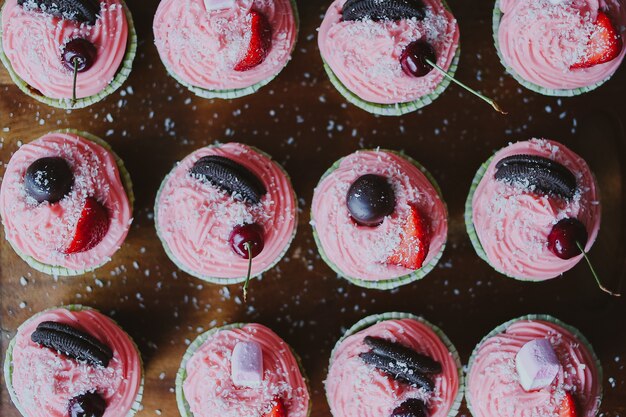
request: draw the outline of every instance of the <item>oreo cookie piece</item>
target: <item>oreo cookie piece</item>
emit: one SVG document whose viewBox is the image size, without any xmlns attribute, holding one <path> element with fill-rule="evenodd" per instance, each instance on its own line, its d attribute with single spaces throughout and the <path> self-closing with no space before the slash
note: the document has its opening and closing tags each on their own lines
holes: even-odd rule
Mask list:
<svg viewBox="0 0 626 417">
<path fill-rule="evenodd" d="M 344 21 L 371 20 L 376 21 L 391 20 L 395 21 L 414 18 L 422 20 L 425 16 L 424 6 L 421 0 L 347 0 L 343 7 L 342 13 Z"/>
<path fill-rule="evenodd" d="M 427 356 L 421 354 L 409 348 L 397 343 L 394 343 L 384 339 L 370 336 L 364 337 L 364 343 L 372 349 L 372 352 L 404 364 L 413 369 L 423 373 L 428 373 L 437 374 L 442 372 L 442 367 L 440 363 Z"/>
<path fill-rule="evenodd" d="M 95 25 L 100 9 L 100 2 L 97 0 L 17 0 L 18 5 L 30 10 L 39 10 L 43 12 L 57 17 L 91 25 Z"/>
<path fill-rule="evenodd" d="M 434 389 L 434 385 L 431 380 L 420 372 L 404 363 L 393 360 L 386 356 L 380 355 L 372 351 L 359 354 L 359 356 L 366 364 L 374 366 L 377 369 L 398 381 L 404 382 L 424 390 L 431 393 Z"/>
<path fill-rule="evenodd" d="M 557 162 L 547 158 L 531 155 L 522 154 L 505 157 L 496 164 L 495 180 L 507 182 L 515 185 L 519 184 L 532 190 L 547 194 L 559 196 L 566 199 L 571 199 L 575 195 L 577 188 L 577 183 L 575 175 L 563 165 Z"/>
<path fill-rule="evenodd" d="M 190 174 L 195 177 L 227 192 L 234 198 L 240 201 L 248 202 L 254 205 L 258 204 L 267 191 L 264 185 L 258 177 L 248 169 L 240 164 L 228 158 L 221 156 L 212 155 L 200 158 L 190 170 Z"/>
</svg>

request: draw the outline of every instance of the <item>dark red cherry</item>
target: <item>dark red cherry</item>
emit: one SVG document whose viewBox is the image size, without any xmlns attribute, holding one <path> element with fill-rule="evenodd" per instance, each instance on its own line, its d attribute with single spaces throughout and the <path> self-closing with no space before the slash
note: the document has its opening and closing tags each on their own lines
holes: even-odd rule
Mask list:
<svg viewBox="0 0 626 417">
<path fill-rule="evenodd" d="M 238 255 L 245 259 L 249 259 L 248 249 L 246 244 L 250 245 L 252 256 L 254 258 L 260 254 L 264 247 L 264 233 L 263 229 L 260 225 L 253 223 L 254 224 L 237 225 L 232 231 L 229 238 L 229 242 L 233 251 Z"/>
<path fill-rule="evenodd" d="M 548 248 L 557 256 L 562 259 L 570 259 L 583 253 L 579 247 L 585 248 L 588 240 L 588 234 L 584 225 L 578 220 L 574 218 L 567 218 L 558 222 L 552 229 L 548 237 Z"/>
<path fill-rule="evenodd" d="M 52 204 L 59 201 L 70 193 L 74 181 L 74 177 L 71 169 L 66 160 L 60 157 L 46 157 L 34 161 L 27 169 L 25 176 L 25 192 L 39 203 L 46 201 Z"/>
<path fill-rule="evenodd" d="M 380 224 L 386 216 L 392 214 L 395 208 L 395 194 L 391 185 L 387 178 L 379 175 L 371 174 L 367 174 L 360 177 L 350 186 L 347 196 L 347 206 L 351 216 L 359 225 L 372 227 Z"/>
<path fill-rule="evenodd" d="M 97 56 L 97 48 L 89 41 L 82 38 L 76 38 L 67 42 L 63 48 L 62 55 L 62 61 L 66 68 L 73 72 L 75 63 L 77 63 L 77 72 L 83 72 L 91 68 L 95 61 Z"/>
<path fill-rule="evenodd" d="M 417 77 L 422 77 L 431 72 L 434 68 L 426 61 L 436 62 L 436 54 L 434 48 L 427 42 L 423 40 L 418 40 L 408 44 L 404 50 L 400 58 L 401 67 L 407 75 Z"/>
<path fill-rule="evenodd" d="M 93 392 L 89 392 L 73 398 L 69 401 L 68 410 L 69 417 L 100 417 L 104 415 L 106 408 L 106 401 L 97 393 Z"/>
</svg>

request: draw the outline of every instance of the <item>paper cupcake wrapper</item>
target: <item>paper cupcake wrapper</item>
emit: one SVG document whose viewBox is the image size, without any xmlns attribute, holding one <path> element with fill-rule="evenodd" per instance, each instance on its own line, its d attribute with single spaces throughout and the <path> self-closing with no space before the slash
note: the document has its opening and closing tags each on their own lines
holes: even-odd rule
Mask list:
<svg viewBox="0 0 626 417">
<path fill-rule="evenodd" d="M 158 224 L 158 206 L 161 194 L 167 181 L 172 174 L 171 171 L 164 179 L 161 184 L 157 193 L 154 208 L 154 223 L 157 234 L 167 255 L 170 259 L 179 269 L 192 276 L 210 283 L 220 285 L 230 285 L 242 283 L 246 281 L 246 276 L 241 277 L 227 278 L 214 277 L 200 274 L 196 271 L 189 268 L 175 256 L 169 247 L 160 230 Z M 260 277 L 279 263 L 288 251 L 296 235 L 298 222 L 298 210 L 296 209 L 294 216 L 295 226 L 290 238 L 283 250 L 270 265 L 256 274 L 251 275 L 251 279 Z M 274 161 L 270 155 L 263 151 L 253 146 L 247 145 L 249 148 L 275 162 L 291 184 L 291 179 L 284 167 L 276 161 Z M 292 197 L 295 202 L 297 207 L 297 195 L 291 186 Z M 206 148 L 219 147 L 219 145 L 211 145 Z"/>
<path fill-rule="evenodd" d="M 383 321 L 394 320 L 412 319 L 428 326 L 434 331 L 448 349 L 455 362 L 457 369 L 459 381 L 459 390 L 446 417 L 453 417 L 458 414 L 465 391 L 465 377 L 463 371 L 463 366 L 457 350 L 445 333 L 438 327 L 421 317 L 409 313 L 393 312 L 388 313 L 378 314 L 365 317 L 359 321 L 346 331 L 344 335 L 340 338 L 333 348 L 329 362 L 329 370 L 333 363 L 333 359 L 337 350 L 345 339 L 363 330 Z"/>
<path fill-rule="evenodd" d="M 469 375 L 477 354 L 481 346 L 489 339 L 499 334 L 503 333 L 514 323 L 521 320 L 536 321 L 543 321 L 558 325 L 573 334 L 587 349 L 590 353 L 592 358 L 595 363 L 597 371 L 597 377 L 599 381 L 603 381 L 603 371 L 601 363 L 587 338 L 576 328 L 567 324 L 552 316 L 544 314 L 530 314 L 514 319 L 500 325 L 486 335 L 476 346 L 471 354 L 467 368 L 467 375 Z M 470 395 L 469 386 L 466 389 L 466 402 L 471 414 L 475 416 Z M 602 402 L 603 390 L 602 383 L 599 383 L 598 408 Z"/>
<path fill-rule="evenodd" d="M 331 261 L 322 246 L 316 227 L 312 225 L 313 231 L 313 235 L 319 254 L 328 266 L 341 277 L 360 287 L 372 289 L 385 290 L 390 290 L 422 279 L 433 270 L 440 260 L 446 247 L 446 243 L 443 244 L 440 250 L 430 262 L 424 265 L 419 269 L 408 274 L 399 277 L 374 281 L 364 280 L 354 277 L 349 277 L 336 265 Z M 440 188 L 433 176 L 420 164 L 412 158 L 403 153 L 389 150 L 381 150 L 383 151 L 395 154 L 409 161 L 423 173 L 431 183 L 437 191 L 439 197 L 446 208 L 446 216 L 447 214 L 447 207 Z M 332 165 L 325 173 L 320 180 L 321 182 L 339 167 L 344 158 L 341 158 Z M 310 216 L 314 225 L 314 216 L 312 210 Z"/>
<path fill-rule="evenodd" d="M 507 64 L 500 49 L 498 34 L 500 24 L 503 14 L 500 8 L 500 0 L 496 0 L 493 12 L 493 37 L 498 56 L 502 64 L 510 75 L 520 84 L 530 90 L 543 95 L 547 96 L 566 97 L 570 97 L 583 94 L 592 91 L 596 89 L 608 81 L 612 75 L 599 82 L 589 86 L 572 89 L 556 89 L 546 88 L 528 81 L 523 78 L 512 68 Z"/>
<path fill-rule="evenodd" d="M 183 80 L 162 60 L 163 63 L 169 75 L 173 78 L 180 84 L 199 97 L 207 99 L 234 99 L 243 97 L 254 93 L 274 80 L 288 64 L 289 60 L 273 75 L 253 85 L 247 87 L 235 89 L 216 90 L 212 90 L 195 86 Z M 296 37 L 290 53 L 292 54 L 295 49 L 300 23 L 297 5 L 295 0 L 291 0 L 291 3 L 296 25 Z"/>
<path fill-rule="evenodd" d="M 46 264 L 35 259 L 35 258 L 20 251 L 5 233 L 5 237 L 13 249 L 18 255 L 24 261 L 35 270 L 54 276 L 76 276 L 91 272 L 109 262 L 110 258 L 104 260 L 101 264 L 88 268 L 77 270 L 70 269 L 62 266 Z M 130 175 L 126 169 L 124 163 L 112 149 L 108 143 L 98 137 L 87 132 L 80 131 L 73 129 L 64 129 L 51 132 L 67 133 L 71 133 L 93 142 L 103 147 L 113 155 L 116 161 L 122 182 L 132 208 L 134 204 L 134 196 L 132 182 Z"/>
<path fill-rule="evenodd" d="M 247 325 L 247 323 L 236 323 L 214 328 L 198 336 L 185 352 L 176 376 L 175 386 L 177 403 L 180 415 L 183 417 L 192 417 L 194 416 L 186 399 L 184 393 L 183 386 L 187 376 L 186 366 L 188 361 L 192 358 L 196 351 L 208 340 L 220 331 L 239 329 Z M 304 379 L 309 397 L 311 392 L 309 380 L 306 373 L 299 356 L 289 345 L 287 345 L 294 356 Z M 307 415 L 310 416 L 312 409 L 312 402 L 310 399 L 309 406 Z"/>
<path fill-rule="evenodd" d="M 15 343 L 15 336 L 11 341 L 6 351 L 3 373 L 4 371 L 4 378 L 9 395 L 13 403 L 20 413 L 25 417 L 28 415 L 18 401 L 15 391 L 12 384 L 13 366 L 13 351 Z M 141 381 L 139 389 L 134 402 L 129 412 L 123 417 L 133 417 L 141 408 L 141 403 L 143 395 L 145 379 L 143 359 L 139 350 L 133 339 L 126 333 L 125 333 L 133 345 L 137 353 L 141 363 Z M 71 311 L 98 311 L 90 307 L 79 305 L 66 305 L 68 306 L 52 307 L 34 315 L 18 328 L 18 331 L 27 323 L 44 313 L 57 309 L 65 309 Z M 114 320 L 109 317 L 110 320 L 121 329 L 121 327 Z"/>
<path fill-rule="evenodd" d="M 0 29 L 0 58 L 14 83 L 26 94 L 36 100 L 52 107 L 64 109 L 78 109 L 87 107 L 102 100 L 114 92 L 122 86 L 129 76 L 131 71 L 137 48 L 137 36 L 132 15 L 124 0 L 120 0 L 125 12 L 128 25 L 128 36 L 126 53 L 115 77 L 101 92 L 91 96 L 74 100 L 70 98 L 65 99 L 51 98 L 43 95 L 38 91 L 32 87 L 15 72 L 8 58 L 4 52 L 2 45 L 2 32 Z M 0 21 L 2 12 L 0 9 Z"/>
</svg>

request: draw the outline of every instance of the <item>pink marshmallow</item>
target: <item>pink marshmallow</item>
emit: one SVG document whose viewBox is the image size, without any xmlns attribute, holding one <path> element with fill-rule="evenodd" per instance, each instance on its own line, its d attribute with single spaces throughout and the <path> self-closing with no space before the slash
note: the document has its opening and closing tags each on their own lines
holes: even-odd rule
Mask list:
<svg viewBox="0 0 626 417">
<path fill-rule="evenodd" d="M 235 7 L 236 3 L 236 0 L 204 0 L 204 3 L 207 11 L 212 11 L 225 9 L 229 9 Z"/>
<path fill-rule="evenodd" d="M 259 343 L 253 341 L 249 342 L 238 342 L 232 352 L 231 359 L 231 377 L 233 382 L 236 386 L 253 388 L 261 385 L 263 378 L 263 356 L 261 347 Z"/>
<path fill-rule="evenodd" d="M 517 372 L 519 376 L 520 383 L 526 391 L 531 391 L 540 389 L 549 386 L 558 374 L 560 368 L 560 364 L 553 348 L 549 340 L 545 339 L 535 339 L 526 343 L 517 354 L 515 359 Z"/>
</svg>

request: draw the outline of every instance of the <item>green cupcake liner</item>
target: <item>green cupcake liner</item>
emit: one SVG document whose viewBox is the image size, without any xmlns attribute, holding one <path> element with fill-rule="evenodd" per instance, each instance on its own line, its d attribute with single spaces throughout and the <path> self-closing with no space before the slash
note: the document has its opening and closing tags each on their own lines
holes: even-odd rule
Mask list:
<svg viewBox="0 0 626 417">
<path fill-rule="evenodd" d="M 246 281 L 246 276 L 241 277 L 229 278 L 212 277 L 207 275 L 202 275 L 195 271 L 189 268 L 173 254 L 158 226 L 158 206 L 162 192 L 168 180 L 173 173 L 173 169 L 164 179 L 161 184 L 157 193 L 154 208 L 154 223 L 157 234 L 167 255 L 170 259 L 179 269 L 192 276 L 210 283 L 220 285 L 230 285 L 242 283 Z M 297 232 L 298 216 L 297 208 L 294 215 L 295 226 L 291 236 L 283 251 L 268 267 L 250 277 L 252 279 L 260 277 L 279 263 L 285 255 L 289 249 Z M 253 146 L 245 145 L 254 151 L 266 157 L 274 162 L 278 166 L 291 185 L 291 179 L 284 167 L 272 159 L 270 155 Z M 292 197 L 297 206 L 297 197 L 292 187 Z M 220 147 L 220 145 L 211 145 L 206 148 Z"/>
<path fill-rule="evenodd" d="M 102 263 L 92 267 L 80 270 L 74 270 L 56 265 L 45 264 L 37 260 L 33 257 L 25 254 L 19 250 L 13 242 L 9 238 L 5 232 L 6 239 L 19 257 L 35 270 L 54 276 L 78 276 L 96 270 L 110 261 L 110 259 L 105 259 Z M 112 149 L 108 143 L 93 134 L 73 129 L 63 129 L 50 132 L 51 133 L 70 133 L 75 134 L 85 139 L 93 142 L 103 147 L 113 155 L 116 161 L 121 179 L 125 190 L 128 197 L 131 208 L 134 204 L 134 196 L 132 182 L 130 175 L 126 169 L 124 163 Z"/>
<path fill-rule="evenodd" d="M 493 19 L 492 23 L 494 44 L 496 48 L 500 61 L 510 75 L 520 84 L 530 90 L 543 95 L 547 96 L 566 97 L 570 97 L 583 94 L 592 91 L 596 89 L 608 81 L 612 76 L 612 75 L 599 82 L 589 86 L 573 89 L 553 89 L 543 87 L 528 81 L 523 78 L 512 68 L 507 64 L 501 51 L 499 43 L 498 33 L 499 27 L 503 14 L 499 6 L 500 4 L 500 0 L 496 0 L 493 12 Z"/>
<path fill-rule="evenodd" d="M 13 351 L 16 341 L 15 336 L 11 341 L 7 349 L 5 359 L 3 373 L 4 371 L 4 378 L 9 395 L 13 403 L 20 413 L 25 417 L 28 415 L 24 410 L 20 404 L 12 384 L 13 364 Z M 141 363 L 141 381 L 139 389 L 133 404 L 129 412 L 123 417 L 133 417 L 141 408 L 141 402 L 143 397 L 144 385 L 145 381 L 143 360 L 140 352 L 135 342 L 128 334 L 124 332 L 133 345 L 137 353 Z M 98 311 L 90 307 L 79 305 L 66 305 L 68 306 L 53 307 L 38 313 L 29 319 L 18 328 L 18 332 L 24 325 L 42 314 L 52 310 L 61 309 L 72 311 Z M 109 318 L 114 324 L 121 328 L 113 319 Z"/>
<path fill-rule="evenodd" d="M 137 36 L 133 20 L 132 15 L 124 0 L 120 0 L 125 12 L 128 25 L 128 36 L 126 52 L 120 67 L 116 75 L 109 85 L 103 90 L 97 94 L 87 97 L 75 100 L 69 99 L 58 99 L 45 96 L 32 87 L 15 72 L 8 58 L 4 52 L 2 45 L 2 31 L 0 27 L 0 59 L 6 68 L 12 80 L 24 93 L 40 102 L 56 108 L 67 109 L 78 109 L 87 107 L 102 100 L 114 92 L 122 86 L 129 76 L 131 71 L 137 48 Z M 0 21 L 2 18 L 2 10 L 0 10 Z"/>
<path fill-rule="evenodd" d="M 599 381 L 603 381 L 603 369 L 601 363 L 587 338 L 576 328 L 567 324 L 552 316 L 544 314 L 532 314 L 519 317 L 506 322 L 498 326 L 484 337 L 477 345 L 471 354 L 467 368 L 467 375 L 469 376 L 479 350 L 482 345 L 489 339 L 499 334 L 503 333 L 513 324 L 518 321 L 524 320 L 531 321 L 543 321 L 558 325 L 571 333 L 586 347 L 595 363 L 597 371 L 597 376 Z M 469 387 L 467 387 L 465 396 L 467 405 L 471 414 L 475 416 L 472 404 Z M 603 394 L 602 383 L 599 384 L 598 409 L 601 403 Z M 468 376 L 465 380 L 469 383 Z"/>
<path fill-rule="evenodd" d="M 182 417 L 192 417 L 194 416 L 186 399 L 184 393 L 183 386 L 187 376 L 186 366 L 188 361 L 192 358 L 196 351 L 208 340 L 218 332 L 242 328 L 249 323 L 235 323 L 227 325 L 213 328 L 197 337 L 194 341 L 187 349 L 184 355 L 177 373 L 175 382 L 176 398 L 179 412 Z M 305 382 L 307 390 L 310 398 L 307 416 L 311 416 L 312 406 L 310 384 L 300 357 L 291 347 L 287 345 L 291 351 L 295 358 Z"/>
<path fill-rule="evenodd" d="M 457 350 L 445 333 L 438 327 L 421 317 L 409 313 L 395 312 L 387 312 L 389 313 L 377 314 L 365 317 L 348 329 L 335 345 L 331 353 L 329 364 L 329 370 L 333 363 L 333 359 L 337 350 L 345 339 L 365 329 L 384 321 L 409 319 L 417 321 L 426 325 L 432 329 L 446 346 L 454 360 L 457 368 L 459 383 L 459 390 L 446 417 L 453 417 L 457 415 L 461 405 L 465 390 L 465 377 L 461 360 Z"/>
<path fill-rule="evenodd" d="M 243 97 L 254 93 L 274 80 L 288 64 L 289 60 L 274 75 L 251 86 L 236 89 L 214 90 L 207 89 L 195 86 L 183 80 L 162 60 L 162 62 L 170 76 L 197 96 L 207 99 L 234 99 Z M 296 24 L 296 38 L 292 47 L 290 54 L 292 54 L 296 47 L 300 23 L 299 17 L 298 8 L 295 0 L 290 0 Z"/>
<path fill-rule="evenodd" d="M 422 279 L 433 270 L 440 260 L 446 247 L 446 243 L 443 244 L 440 250 L 430 262 L 424 265 L 420 269 L 403 276 L 389 279 L 374 281 L 363 280 L 355 277 L 349 277 L 336 265 L 331 261 L 324 250 L 317 232 L 313 213 L 312 210 L 310 214 L 314 238 L 319 254 L 328 266 L 339 276 L 349 281 L 353 284 L 363 288 L 383 290 L 390 290 Z M 392 153 L 397 155 L 409 161 L 421 171 L 427 178 L 438 192 L 438 195 L 444 205 L 447 214 L 447 207 L 440 188 L 433 176 L 420 164 L 412 158 L 402 152 L 381 149 L 380 151 Z M 338 168 L 345 157 L 335 162 L 323 175 L 318 184 L 320 183 L 334 171 Z"/>
</svg>

